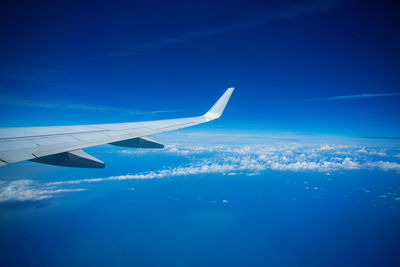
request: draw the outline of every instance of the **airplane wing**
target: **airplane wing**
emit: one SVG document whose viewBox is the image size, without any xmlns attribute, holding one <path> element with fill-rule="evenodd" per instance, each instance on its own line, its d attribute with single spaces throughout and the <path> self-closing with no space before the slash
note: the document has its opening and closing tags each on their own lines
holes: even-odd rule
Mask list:
<svg viewBox="0 0 400 267">
<path fill-rule="evenodd" d="M 136 148 L 163 148 L 164 146 L 146 137 L 155 134 L 185 128 L 217 119 L 221 116 L 234 88 L 228 88 L 226 91 L 212 107 L 208 112 L 201 116 L 184 118 L 152 121 L 105 124 L 82 125 L 72 126 L 28 127 L 0 128 L 0 166 L 25 160 L 54 165 L 72 167 L 95 168 L 104 168 L 105 164 L 98 159 L 86 153 L 80 149 L 105 144 L 110 144 L 118 146 Z"/>
</svg>

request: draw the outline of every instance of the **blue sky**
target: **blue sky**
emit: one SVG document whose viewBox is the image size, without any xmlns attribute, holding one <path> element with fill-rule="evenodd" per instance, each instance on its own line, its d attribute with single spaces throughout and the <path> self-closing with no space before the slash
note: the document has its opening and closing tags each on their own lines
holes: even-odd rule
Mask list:
<svg viewBox="0 0 400 267">
<path fill-rule="evenodd" d="M 193 115 L 204 112 L 227 87 L 237 87 L 221 126 L 232 129 L 337 134 L 356 136 L 399 136 L 399 55 L 398 18 L 393 4 L 376 1 L 318 1 L 282 1 L 267 3 L 242 1 L 226 2 L 201 1 L 197 2 L 143 2 L 117 1 L 112 3 L 83 1 L 77 9 L 75 4 L 64 1 L 19 4 L 14 1 L 3 4 L 0 30 L 4 39 L 0 45 L 0 106 L 2 114 L 1 126 L 60 125 L 148 120 Z M 215 129 L 215 124 L 205 127 L 210 130 Z"/>
</svg>

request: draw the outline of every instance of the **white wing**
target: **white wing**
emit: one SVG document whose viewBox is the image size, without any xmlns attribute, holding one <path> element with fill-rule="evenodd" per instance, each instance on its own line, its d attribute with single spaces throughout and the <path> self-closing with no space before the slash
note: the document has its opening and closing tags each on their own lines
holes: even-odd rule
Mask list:
<svg viewBox="0 0 400 267">
<path fill-rule="evenodd" d="M 111 144 L 119 146 L 139 148 L 163 148 L 163 145 L 144 137 L 150 135 L 188 127 L 217 119 L 221 116 L 234 88 L 229 88 L 206 114 L 197 117 L 152 121 L 123 123 L 70 126 L 30 127 L 0 128 L 0 166 L 21 161 L 28 160 L 54 165 L 74 167 L 104 168 L 104 163 L 80 149 L 103 144 Z"/>
</svg>

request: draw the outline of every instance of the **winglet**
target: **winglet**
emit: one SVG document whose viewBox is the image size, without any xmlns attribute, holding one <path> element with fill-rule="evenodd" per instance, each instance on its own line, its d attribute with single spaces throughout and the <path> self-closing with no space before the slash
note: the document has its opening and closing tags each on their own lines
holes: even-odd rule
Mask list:
<svg viewBox="0 0 400 267">
<path fill-rule="evenodd" d="M 212 107 L 208 112 L 203 115 L 207 120 L 208 121 L 218 119 L 222 114 L 229 100 L 234 89 L 233 87 L 229 88 L 225 91 L 225 92 Z"/>
</svg>

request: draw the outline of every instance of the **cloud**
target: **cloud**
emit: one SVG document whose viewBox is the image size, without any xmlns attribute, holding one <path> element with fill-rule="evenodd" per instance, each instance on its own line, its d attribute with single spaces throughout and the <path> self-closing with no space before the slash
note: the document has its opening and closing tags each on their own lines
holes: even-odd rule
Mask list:
<svg viewBox="0 0 400 267">
<path fill-rule="evenodd" d="M 86 183 L 93 183 L 109 181 L 133 180 L 140 179 L 140 180 L 147 179 L 158 179 L 167 177 L 184 176 L 202 174 L 223 173 L 234 170 L 235 166 L 227 164 L 221 164 L 209 162 L 202 162 L 186 167 L 179 167 L 168 169 L 153 171 L 148 172 L 140 174 L 130 174 L 117 176 L 113 176 L 101 178 L 92 178 L 76 180 L 53 182 L 47 184 L 51 186 L 60 185 L 67 185 Z"/>
<path fill-rule="evenodd" d="M 369 162 L 365 164 L 370 167 L 375 168 L 381 169 L 387 171 L 391 170 L 395 170 L 399 172 L 400 170 L 400 164 L 395 162 L 379 161 L 375 162 Z"/>
<path fill-rule="evenodd" d="M 138 174 L 130 174 L 98 178 L 93 178 L 52 182 L 47 185 L 51 186 L 68 185 L 87 183 L 142 179 L 158 179 L 170 177 L 199 175 L 206 174 L 214 174 L 233 175 L 237 174 L 252 175 L 259 175 L 268 170 L 302 172 L 309 171 L 323 173 L 328 173 L 340 171 L 371 170 L 391 171 L 400 172 L 400 164 L 395 150 L 393 155 L 378 153 L 369 153 L 368 151 L 374 152 L 378 149 L 363 146 L 328 144 L 310 144 L 288 143 L 289 144 L 257 145 L 234 145 L 200 146 L 168 145 L 165 150 L 157 151 L 152 150 L 151 153 L 170 153 L 186 157 L 190 157 L 194 160 L 189 165 L 146 172 Z M 138 153 L 150 153 L 143 149 L 128 154 L 136 155 Z M 121 153 L 127 154 L 127 150 L 122 150 Z"/>
<path fill-rule="evenodd" d="M 349 95 L 342 96 L 338 96 L 323 98 L 320 100 L 340 100 L 351 99 L 368 98 L 383 97 L 392 96 L 396 96 L 400 95 L 399 93 L 394 93 L 378 94 L 365 93 L 361 94 Z"/>
<path fill-rule="evenodd" d="M 63 189 L 57 188 L 47 185 L 43 185 L 30 180 L 22 179 L 24 180 L 8 181 L 10 182 L 2 181 L 0 184 L 0 202 L 21 201 L 36 201 L 41 200 L 48 199 L 52 197 L 56 194 L 64 193 L 69 192 L 74 192 L 85 191 L 85 189 L 78 188 L 70 189 Z"/>
<path fill-rule="evenodd" d="M 131 180 L 160 179 L 173 177 L 206 175 L 213 174 L 230 176 L 235 175 L 263 175 L 267 171 L 292 172 L 315 172 L 329 175 L 334 172 L 343 172 L 364 170 L 400 173 L 400 149 L 393 148 L 386 150 L 381 145 L 377 147 L 372 145 L 348 145 L 327 143 L 315 144 L 308 144 L 296 142 L 284 142 L 269 144 L 248 144 L 244 145 L 232 144 L 206 145 L 187 145 L 175 144 L 169 145 L 163 150 L 119 150 L 126 156 L 136 157 L 140 154 L 148 153 L 164 155 L 173 154 L 188 160 L 188 164 L 133 174 L 127 174 L 96 178 L 76 179 L 69 179 L 46 183 L 29 180 L 5 181 L 0 182 L 0 202 L 15 201 L 38 201 L 51 198 L 62 193 L 84 191 L 84 188 L 67 188 L 83 184 Z"/>
<path fill-rule="evenodd" d="M 125 56 L 138 54 L 142 54 L 149 51 L 180 43 L 186 42 L 196 38 L 207 37 L 234 31 L 247 29 L 267 24 L 274 21 L 293 18 L 295 17 L 329 10 L 333 5 L 333 0 L 326 0 L 324 1 L 315 1 L 311 4 L 293 5 L 277 12 L 253 19 L 229 25 L 227 25 L 205 30 L 197 30 L 184 33 L 176 36 L 156 39 L 146 42 L 139 43 L 133 46 L 123 50 L 116 51 L 110 54 L 110 56 Z"/>
<path fill-rule="evenodd" d="M 388 97 L 391 96 L 399 96 L 400 94 L 400 93 L 394 92 L 396 93 L 367 93 L 350 95 L 336 96 L 319 98 L 315 98 L 299 100 L 290 101 L 284 102 L 287 103 L 294 103 L 309 102 L 326 101 L 345 100 L 361 99 L 368 98 Z"/>
<path fill-rule="evenodd" d="M 82 88 L 71 86 L 66 86 L 65 76 L 71 77 L 71 73 L 69 73 L 51 68 L 45 68 L 23 64 L 14 64 L 0 63 L 0 76 L 4 78 L 9 79 L 20 81 L 23 81 L 30 84 L 30 85 L 35 84 L 42 86 L 47 86 L 52 88 L 56 88 L 64 90 L 69 90 L 80 91 L 84 88 Z M 85 88 L 86 92 L 90 88 Z M 7 89 L 0 87 L 0 89 Z"/>
<path fill-rule="evenodd" d="M 133 110 L 114 107 L 97 105 L 77 104 L 72 103 L 54 102 L 55 101 L 48 102 L 41 100 L 35 100 L 3 94 L 0 94 L 0 104 L 4 105 L 13 106 L 33 107 L 37 108 L 60 109 L 66 109 L 80 111 L 86 111 L 100 113 L 115 113 L 129 115 L 153 115 L 163 113 L 175 112 L 179 110 L 169 110 L 147 111 Z"/>
</svg>

